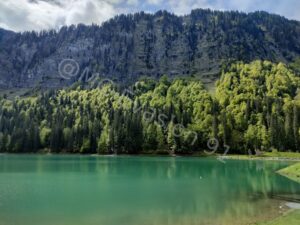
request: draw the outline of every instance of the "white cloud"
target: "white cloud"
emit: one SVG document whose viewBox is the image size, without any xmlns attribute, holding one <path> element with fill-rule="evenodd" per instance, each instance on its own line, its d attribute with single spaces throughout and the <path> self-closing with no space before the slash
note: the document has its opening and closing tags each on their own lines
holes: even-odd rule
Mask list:
<svg viewBox="0 0 300 225">
<path fill-rule="evenodd" d="M 139 4 L 139 0 L 127 0 L 126 4 L 127 3 L 129 5 L 134 5 L 135 6 Z"/>
<path fill-rule="evenodd" d="M 54 28 L 58 28 L 64 25 L 68 25 L 82 23 L 88 24 L 95 23 L 101 24 L 104 21 L 118 14 L 112 2 L 117 0 L 109 1 L 81 0 L 59 0 L 59 4 L 52 1 L 32 1 L 30 2 L 26 0 L 8 0 L 0 2 L 0 23 L 4 27 L 17 31 L 32 30 L 37 30 Z"/>
<path fill-rule="evenodd" d="M 300 20 L 300 15 L 299 11 L 300 5 L 300 0 L 263 0 L 265 1 L 259 0 L 167 0 L 168 9 L 178 14 L 184 14 L 189 13 L 191 9 L 200 8 L 209 8 L 217 10 L 237 10 L 246 12 L 250 12 L 260 10 L 267 11 L 273 13 L 279 14 L 288 18 Z M 150 1 L 161 1 L 159 0 L 147 0 Z"/>
<path fill-rule="evenodd" d="M 151 5 L 158 5 L 162 3 L 162 0 L 147 0 L 147 3 Z"/>
</svg>

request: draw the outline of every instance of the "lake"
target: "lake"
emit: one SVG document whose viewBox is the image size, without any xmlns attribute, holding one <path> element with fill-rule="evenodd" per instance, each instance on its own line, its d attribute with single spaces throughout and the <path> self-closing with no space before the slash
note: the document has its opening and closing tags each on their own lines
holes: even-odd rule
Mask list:
<svg viewBox="0 0 300 225">
<path fill-rule="evenodd" d="M 0 158 L 0 225 L 152 225 L 237 224 L 245 224 L 274 217 L 282 212 L 281 207 L 284 203 L 279 199 L 283 196 L 290 198 L 297 198 L 300 194 L 300 185 L 274 172 L 288 165 L 290 162 L 227 160 L 223 163 L 213 158 L 173 157 L 88 156 L 28 155 L 10 155 L 2 154 Z"/>
</svg>

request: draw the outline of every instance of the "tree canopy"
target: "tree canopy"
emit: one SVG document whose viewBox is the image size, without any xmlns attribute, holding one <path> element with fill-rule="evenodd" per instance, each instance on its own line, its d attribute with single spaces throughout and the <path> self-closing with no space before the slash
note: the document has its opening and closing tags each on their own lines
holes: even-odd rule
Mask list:
<svg viewBox="0 0 300 225">
<path fill-rule="evenodd" d="M 142 79 L 130 87 L 130 91 L 121 89 L 111 84 L 107 84 L 100 88 L 86 89 L 80 86 L 70 89 L 47 91 L 34 97 L 17 98 L 12 101 L 5 98 L 0 98 L 0 152 L 36 152 L 42 149 L 48 149 L 53 152 L 88 153 L 110 154 L 112 153 L 133 154 L 149 152 L 165 154 L 172 153 L 189 153 L 200 152 L 206 149 L 208 141 L 213 138 L 219 142 L 216 150 L 221 152 L 229 145 L 231 153 L 245 153 L 249 150 L 267 150 L 276 149 L 286 151 L 290 150 L 297 151 L 299 144 L 299 118 L 300 104 L 297 98 L 299 86 L 299 79 L 294 70 L 281 63 L 275 64 L 265 61 L 256 61 L 249 64 L 240 62 L 232 64 L 224 68 L 221 78 L 217 83 L 216 96 L 211 96 L 199 79 L 193 78 L 178 78 L 171 80 L 164 76 L 158 81 L 148 78 Z"/>
</svg>

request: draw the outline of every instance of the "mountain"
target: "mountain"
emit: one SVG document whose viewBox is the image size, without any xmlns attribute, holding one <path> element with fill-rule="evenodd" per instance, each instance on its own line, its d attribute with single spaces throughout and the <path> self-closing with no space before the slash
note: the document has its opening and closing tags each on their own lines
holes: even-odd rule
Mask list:
<svg viewBox="0 0 300 225">
<path fill-rule="evenodd" d="M 89 76 L 93 73 L 97 73 L 100 77 L 111 78 L 124 83 L 131 83 L 142 76 L 160 77 L 165 74 L 171 76 L 196 76 L 208 83 L 218 77 L 222 64 L 230 61 L 239 60 L 247 62 L 257 59 L 269 60 L 273 62 L 290 62 L 300 56 L 300 22 L 289 20 L 283 17 L 263 12 L 246 13 L 234 12 L 224 12 L 198 9 L 192 11 L 189 15 L 179 16 L 162 11 L 152 14 L 140 13 L 118 16 L 104 23 L 100 26 L 96 25 L 88 26 L 82 25 L 63 27 L 58 31 L 50 30 L 51 31 L 16 33 L 0 29 L 0 88 L 31 87 L 62 87 L 75 83 L 84 72 Z M 79 69 L 71 79 L 66 79 L 59 74 L 58 68 L 63 59 L 72 59 L 78 63 Z"/>
</svg>

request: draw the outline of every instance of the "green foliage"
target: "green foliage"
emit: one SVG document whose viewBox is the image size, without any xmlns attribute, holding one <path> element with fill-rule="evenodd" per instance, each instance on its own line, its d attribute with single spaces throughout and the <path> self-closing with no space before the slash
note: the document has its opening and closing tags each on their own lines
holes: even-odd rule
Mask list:
<svg viewBox="0 0 300 225">
<path fill-rule="evenodd" d="M 297 150 L 299 139 L 298 131 L 299 127 L 298 121 L 299 117 L 298 111 L 299 103 L 295 98 L 299 87 L 299 79 L 292 70 L 282 63 L 275 64 L 265 61 L 255 61 L 250 64 L 237 63 L 224 70 L 221 78 L 218 84 L 216 97 L 223 110 L 227 112 L 227 124 L 231 124 L 232 134 L 228 145 L 236 146 L 236 137 L 243 136 L 244 147 L 240 146 L 240 150 L 255 149 L 262 149 L 267 150 L 273 147 L 282 150 Z"/>
<path fill-rule="evenodd" d="M 295 61 L 291 63 L 290 66 L 299 76 L 300 74 L 300 58 L 298 58 L 294 60 Z"/>
<path fill-rule="evenodd" d="M 142 152 L 173 153 L 189 153 L 203 150 L 207 148 L 207 142 L 209 138 L 217 138 L 219 142 L 219 151 L 224 150 L 226 145 L 230 146 L 231 153 L 248 152 L 249 149 L 256 150 L 269 150 L 274 148 L 280 150 L 297 150 L 300 142 L 299 135 L 299 118 L 300 104 L 296 98 L 299 85 L 299 78 L 295 75 L 294 71 L 282 63 L 276 64 L 264 61 L 256 61 L 249 64 L 239 63 L 232 64 L 224 68 L 222 76 L 217 85 L 216 96 L 212 97 L 205 89 L 203 85 L 199 80 L 178 78 L 170 81 L 165 75 L 158 81 L 147 78 L 142 79 L 133 85 L 131 89 L 133 93 L 127 95 L 111 85 L 106 85 L 101 88 L 87 90 L 80 88 L 45 92 L 34 98 L 18 98 L 13 101 L 4 98 L 0 98 L 0 152 L 34 152 L 44 148 L 50 149 L 54 152 L 67 152 L 88 154 L 92 153 L 107 154 L 134 154 Z"/>
</svg>

